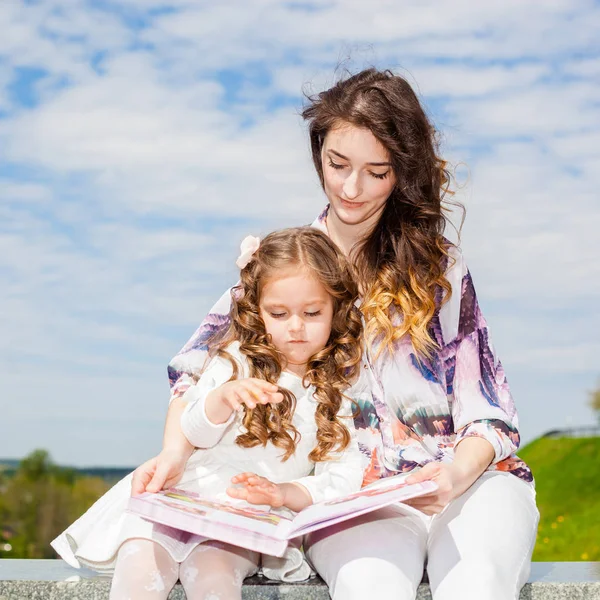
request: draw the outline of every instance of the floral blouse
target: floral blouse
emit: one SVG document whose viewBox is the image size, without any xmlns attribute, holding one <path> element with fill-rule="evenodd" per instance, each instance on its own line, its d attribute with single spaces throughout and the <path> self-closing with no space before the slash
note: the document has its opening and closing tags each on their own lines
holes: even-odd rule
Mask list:
<svg viewBox="0 0 600 600">
<path fill-rule="evenodd" d="M 452 247 L 450 265 L 445 274 L 452 287 L 451 297 L 436 313 L 429 327 L 438 347 L 430 359 L 418 359 L 410 338 L 406 336 L 394 345 L 393 352 L 385 350 L 375 359 L 376 348 L 365 350 L 363 364 L 371 394 L 360 398 L 359 404 L 360 412 L 355 420 L 358 443 L 365 460 L 364 485 L 385 476 L 408 471 L 432 461 L 452 462 L 456 444 L 466 437 L 480 437 L 488 441 L 494 449 L 495 456 L 488 470 L 510 472 L 528 483 L 534 483 L 530 468 L 515 455 L 520 440 L 517 414 L 501 362 L 495 355 L 488 327 L 479 306 L 471 277 L 459 248 Z M 191 373 L 199 373 L 203 369 L 208 353 L 207 341 L 218 331 L 229 325 L 230 293 L 229 289 L 212 308 L 192 337 L 170 363 L 168 368 L 171 387 L 171 400 L 182 396 L 193 383 Z M 312 225 L 327 234 L 326 220 L 328 212 L 327 207 Z"/>
</svg>

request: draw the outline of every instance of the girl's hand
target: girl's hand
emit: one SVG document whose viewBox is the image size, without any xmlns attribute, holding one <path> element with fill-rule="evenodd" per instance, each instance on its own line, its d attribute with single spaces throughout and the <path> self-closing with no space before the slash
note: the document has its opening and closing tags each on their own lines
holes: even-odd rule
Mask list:
<svg viewBox="0 0 600 600">
<path fill-rule="evenodd" d="M 218 388 L 220 400 L 234 411 L 240 410 L 244 404 L 251 409 L 255 408 L 259 404 L 280 403 L 283 399 L 283 394 L 280 393 L 277 386 L 266 381 L 256 378 L 245 378 L 247 379 L 234 380 L 226 383 Z"/>
<path fill-rule="evenodd" d="M 252 504 L 265 504 L 277 509 L 285 504 L 285 492 L 281 485 L 276 484 L 265 478 L 250 472 L 245 472 L 232 477 L 231 482 L 235 484 L 242 484 L 243 487 L 231 488 L 227 488 L 227 494 L 234 498 L 242 499 Z"/>
<path fill-rule="evenodd" d="M 184 472 L 186 463 L 189 456 L 189 452 L 178 452 L 171 450 L 163 450 L 155 457 L 150 459 L 137 468 L 133 474 L 131 495 L 133 496 L 148 492 L 154 493 L 174 485 L 179 482 Z"/>
<path fill-rule="evenodd" d="M 215 424 L 225 423 L 230 418 L 232 413 L 240 410 L 244 405 L 251 409 L 255 408 L 258 404 L 277 404 L 283 400 L 283 396 L 276 385 L 257 378 L 245 378 L 247 379 L 234 380 L 226 383 L 213 390 L 207 395 L 205 405 L 206 415 L 211 422 Z"/>
<path fill-rule="evenodd" d="M 459 475 L 455 470 L 454 465 L 436 462 L 432 462 L 427 464 L 417 472 L 409 476 L 406 480 L 406 484 L 411 484 L 431 480 L 438 484 L 438 489 L 433 493 L 404 501 L 409 505 L 428 515 L 432 515 L 440 513 L 451 501 L 462 493 L 458 485 Z"/>
</svg>

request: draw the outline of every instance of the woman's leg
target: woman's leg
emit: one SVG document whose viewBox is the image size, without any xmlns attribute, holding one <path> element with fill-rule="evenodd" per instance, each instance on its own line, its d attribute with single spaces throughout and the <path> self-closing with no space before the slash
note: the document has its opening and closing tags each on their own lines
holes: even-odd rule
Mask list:
<svg viewBox="0 0 600 600">
<path fill-rule="evenodd" d="M 111 586 L 109 600 L 121 600 L 129 598 L 140 600 L 165 600 L 178 579 L 179 566 L 162 546 L 150 540 L 144 539 L 132 539 L 124 543 L 118 552 L 115 570 Z"/>
<path fill-rule="evenodd" d="M 215 541 L 208 541 L 195 548 L 187 559 L 181 563 L 179 575 L 186 594 L 187 600 L 241 600 L 241 592 L 243 580 L 257 571 L 260 558 L 259 553 Z"/>
<path fill-rule="evenodd" d="M 535 502 L 535 495 L 528 485 L 511 474 L 490 472 L 485 474 L 462 496 L 452 502 L 444 512 L 433 519 L 430 529 L 427 570 L 434 600 L 471 600 L 513 600 L 519 597 L 519 591 L 527 580 L 530 570 L 530 561 L 535 541 L 539 515 Z"/>
<path fill-rule="evenodd" d="M 426 518 L 397 506 L 391 506 L 307 535 L 304 545 L 307 558 L 327 583 L 333 600 L 363 600 L 370 597 L 379 600 L 413 600 L 422 577 L 427 535 Z"/>
</svg>

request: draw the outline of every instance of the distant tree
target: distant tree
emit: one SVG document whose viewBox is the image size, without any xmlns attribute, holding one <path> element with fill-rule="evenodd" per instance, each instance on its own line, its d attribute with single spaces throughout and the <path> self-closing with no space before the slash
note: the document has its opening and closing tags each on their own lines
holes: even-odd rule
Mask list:
<svg viewBox="0 0 600 600">
<path fill-rule="evenodd" d="M 588 393 L 589 397 L 589 404 L 592 409 L 596 412 L 597 417 L 600 423 L 600 379 L 596 386 L 596 388 Z"/>
<path fill-rule="evenodd" d="M 52 474 L 54 467 L 49 454 L 46 450 L 38 449 L 32 452 L 19 463 L 18 473 L 30 481 L 38 481 L 46 478 Z"/>
<path fill-rule="evenodd" d="M 110 484 L 97 477 L 90 477 L 82 475 L 74 469 L 61 467 L 54 464 L 46 450 L 35 450 L 22 460 L 13 475 L 9 476 L 0 473 L 0 543 L 0 558 L 55 558 L 56 555 L 48 543 L 84 512 L 98 498 L 107 490 Z"/>
</svg>

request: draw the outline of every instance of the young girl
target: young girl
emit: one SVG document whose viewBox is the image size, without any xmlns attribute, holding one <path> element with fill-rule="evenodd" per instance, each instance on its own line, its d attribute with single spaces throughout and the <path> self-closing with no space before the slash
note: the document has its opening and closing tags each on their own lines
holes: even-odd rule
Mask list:
<svg viewBox="0 0 600 600">
<path fill-rule="evenodd" d="M 359 490 L 364 466 L 355 438 L 352 399 L 359 392 L 361 319 L 354 305 L 358 293 L 345 259 L 324 234 L 312 228 L 295 228 L 269 234 L 261 243 L 255 238 L 244 239 L 240 259 L 241 283 L 233 288 L 229 327 L 212 348 L 210 363 L 184 394 L 188 402 L 180 423 L 188 440 L 196 447 L 176 487 L 222 500 L 265 505 L 298 511 L 313 503 Z M 160 600 L 166 597 L 179 578 L 189 599 L 218 600 L 241 598 L 242 579 L 257 572 L 261 557 L 258 553 L 149 522 L 125 511 L 131 488 L 131 476 L 122 480 L 51 544 L 68 563 L 107 572 L 114 570 L 110 599 Z M 272 579 L 305 579 L 311 571 L 297 548 L 291 547 L 282 559 L 264 556 L 263 572 Z"/>
</svg>

